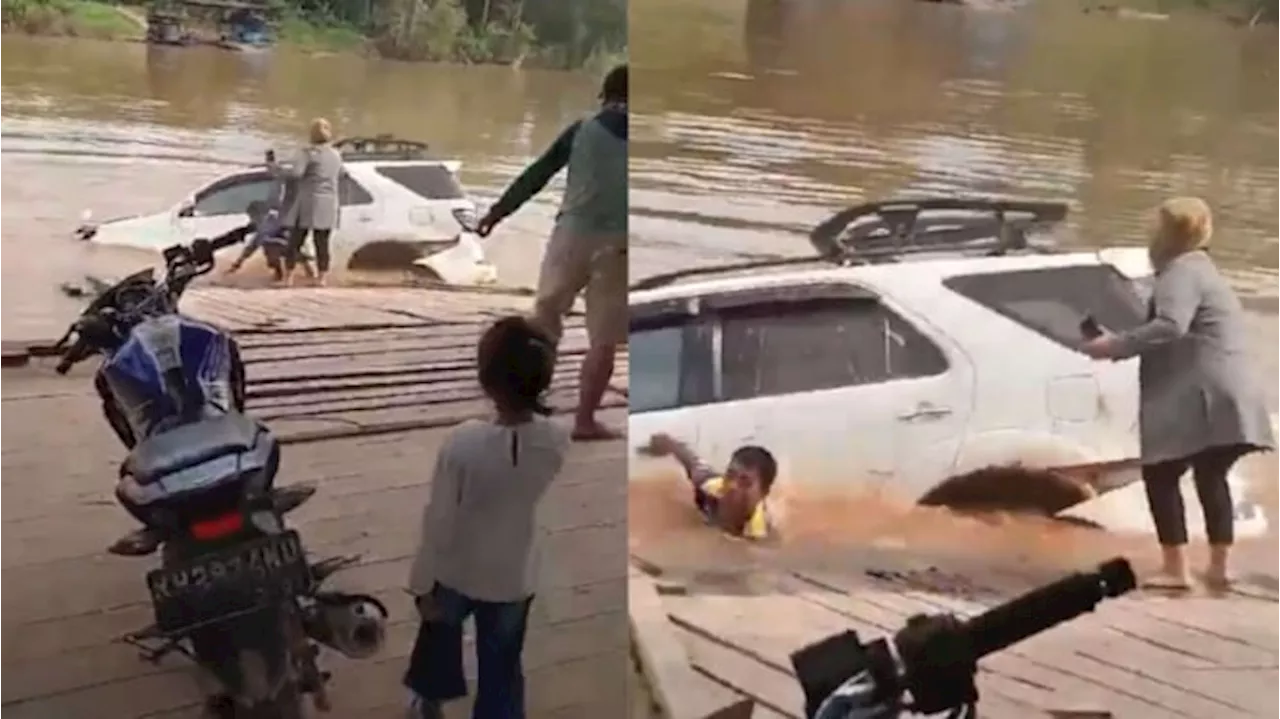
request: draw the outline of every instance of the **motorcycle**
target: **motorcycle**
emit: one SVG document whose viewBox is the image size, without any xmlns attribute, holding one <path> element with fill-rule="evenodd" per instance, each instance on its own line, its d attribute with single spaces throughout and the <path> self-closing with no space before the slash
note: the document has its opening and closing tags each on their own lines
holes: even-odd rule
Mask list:
<svg viewBox="0 0 1280 719">
<path fill-rule="evenodd" d="M 803 648 L 791 656 L 793 667 L 804 690 L 806 719 L 895 719 L 908 712 L 927 716 L 947 712 L 950 719 L 976 719 L 979 696 L 975 681 L 979 659 L 1093 610 L 1102 599 L 1120 596 L 1136 588 L 1136 577 L 1128 561 L 1118 557 L 1098 566 L 1097 571 L 1073 574 L 1014 599 L 966 621 L 947 614 L 913 616 L 891 640 L 880 639 L 864 644 L 853 631 L 835 635 Z"/>
<path fill-rule="evenodd" d="M 216 680 L 220 688 L 206 696 L 206 712 L 221 719 L 301 719 L 306 696 L 320 712 L 330 708 L 325 686 L 330 677 L 317 664 L 322 646 L 356 659 L 371 656 L 384 645 L 387 610 L 375 597 L 322 590 L 324 580 L 359 557 L 335 557 L 311 563 L 298 532 L 288 528 L 283 518 L 315 494 L 315 485 L 274 486 L 279 466 L 279 442 L 270 431 L 245 413 L 245 373 L 237 341 L 226 330 L 180 314 L 177 303 L 192 280 L 214 269 L 213 253 L 240 240 L 234 233 L 165 249 L 163 277 L 146 268 L 104 289 L 84 310 L 57 344 L 61 357 L 55 372 L 64 375 L 82 360 L 102 358 L 93 378 L 105 418 L 129 452 L 120 467 L 115 498 L 142 526 L 108 547 L 112 554 L 137 557 L 160 553 L 160 565 L 145 576 L 155 620 L 151 626 L 123 637 L 153 663 L 174 652 L 184 653 Z"/>
</svg>

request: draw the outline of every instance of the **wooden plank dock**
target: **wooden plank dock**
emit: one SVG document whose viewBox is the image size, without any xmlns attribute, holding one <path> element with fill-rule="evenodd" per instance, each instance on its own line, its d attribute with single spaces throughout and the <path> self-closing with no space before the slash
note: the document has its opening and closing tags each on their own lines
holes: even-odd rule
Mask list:
<svg viewBox="0 0 1280 719">
<path fill-rule="evenodd" d="M 912 614 L 946 612 L 970 617 L 1053 576 L 1016 575 L 991 566 L 968 566 L 949 573 L 932 566 L 900 572 L 914 563 L 907 557 L 877 559 L 878 566 L 894 566 L 893 571 L 772 567 L 744 573 L 726 590 L 724 576 L 709 586 L 690 574 L 670 573 L 633 547 L 631 616 L 638 643 L 649 646 L 651 680 L 661 684 L 655 692 L 675 707 L 668 716 L 706 717 L 708 702 L 722 707 L 745 698 L 755 701 L 755 717 L 801 719 L 804 699 L 790 665 L 789 654 L 808 643 L 851 628 L 868 639 L 894 633 Z M 1274 583 L 1243 586 L 1228 596 L 1165 597 L 1140 592 L 1102 603 L 1095 612 L 981 661 L 979 714 L 986 719 L 1029 719 L 1058 716 L 1106 716 L 1118 719 L 1276 717 L 1277 711 L 1277 602 Z M 651 600 L 637 606 L 636 591 L 649 593 Z"/>
<path fill-rule="evenodd" d="M 386 602 L 393 616 L 389 642 L 381 656 L 353 662 L 325 654 L 324 667 L 333 672 L 334 718 L 403 717 L 405 693 L 398 685 L 416 624 L 404 587 L 430 479 L 434 451 L 453 423 L 486 411 L 474 381 L 474 344 L 484 323 L 526 309 L 528 299 L 424 290 L 334 288 L 249 291 L 202 287 L 184 298 L 184 310 L 232 328 L 243 344 L 249 379 L 249 410 L 266 420 L 285 442 L 280 483 L 317 482 L 319 493 L 289 518 L 315 554 L 362 554 L 360 564 L 333 577 L 332 586 L 371 593 Z M 3 374 L 3 676 L 1 709 L 12 719 L 105 719 L 198 717 L 198 693 L 190 666 L 177 656 L 149 666 L 116 637 L 150 623 L 142 576 L 156 560 L 110 557 L 102 549 L 133 524 L 112 498 L 111 487 L 123 451 L 104 423 L 89 381 L 92 367 L 77 368 L 66 378 L 52 376 L 52 361 L 28 358 Z M 625 449 L 616 442 L 573 446 L 567 468 L 546 499 L 542 520 L 552 533 L 525 654 L 531 717 L 624 716 L 631 665 L 626 607 Z M 569 322 L 551 402 L 568 409 L 576 397 L 576 364 L 585 343 L 580 321 Z M 609 422 L 625 422 L 625 361 L 607 400 Z M 464 701 L 450 708 L 450 714 L 466 715 Z"/>
</svg>

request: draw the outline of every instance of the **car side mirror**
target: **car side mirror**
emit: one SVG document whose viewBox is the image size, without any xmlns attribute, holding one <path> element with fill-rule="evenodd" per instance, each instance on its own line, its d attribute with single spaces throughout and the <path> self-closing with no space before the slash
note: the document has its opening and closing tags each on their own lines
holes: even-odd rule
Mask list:
<svg viewBox="0 0 1280 719">
<path fill-rule="evenodd" d="M 194 205 L 185 205 L 179 209 L 177 215 L 181 218 L 187 218 L 194 217 L 195 213 L 195 209 Z"/>
</svg>

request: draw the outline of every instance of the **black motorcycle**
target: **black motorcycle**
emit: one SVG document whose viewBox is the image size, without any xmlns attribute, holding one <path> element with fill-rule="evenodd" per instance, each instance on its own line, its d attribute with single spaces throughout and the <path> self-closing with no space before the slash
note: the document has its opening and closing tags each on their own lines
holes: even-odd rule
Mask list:
<svg viewBox="0 0 1280 719">
<path fill-rule="evenodd" d="M 156 618 L 153 625 L 122 639 L 142 649 L 144 658 L 155 663 L 173 652 L 185 653 L 217 680 L 220 688 L 205 701 L 212 716 L 236 719 L 300 719 L 307 694 L 320 712 L 330 709 L 325 689 L 328 676 L 317 665 L 321 645 L 358 659 L 378 652 L 385 640 L 386 608 L 373 597 L 321 590 L 325 578 L 357 559 L 345 556 L 311 563 L 298 533 L 286 527 L 284 516 L 314 495 L 314 485 L 274 486 L 281 450 L 271 431 L 245 413 L 245 373 L 236 339 L 218 327 L 178 313 L 178 301 L 191 281 L 213 269 L 213 252 L 240 240 L 241 232 L 219 238 L 164 250 L 165 271 L 159 280 L 151 268 L 134 274 L 99 293 L 60 340 L 59 375 L 92 356 L 102 358 L 93 378 L 107 421 L 130 452 L 119 468 L 116 498 L 141 526 L 109 547 L 110 553 L 126 556 L 160 555 L 160 566 L 145 576 Z"/>
</svg>

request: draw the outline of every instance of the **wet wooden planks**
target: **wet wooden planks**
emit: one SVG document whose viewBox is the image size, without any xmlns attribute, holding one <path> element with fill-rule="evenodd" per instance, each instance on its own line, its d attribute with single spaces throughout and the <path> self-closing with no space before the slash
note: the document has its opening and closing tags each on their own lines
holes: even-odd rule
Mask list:
<svg viewBox="0 0 1280 719">
<path fill-rule="evenodd" d="M 255 415 L 269 422 L 278 433 L 295 441 L 316 441 L 335 437 L 446 426 L 487 412 L 487 404 L 475 382 L 475 347 L 480 331 L 496 318 L 527 311 L 529 298 L 508 295 L 407 288 L 297 288 L 286 290 L 249 290 L 220 287 L 195 288 L 182 298 L 184 313 L 225 327 L 236 335 L 246 364 L 248 405 Z M 561 412 L 577 404 L 579 366 L 586 350 L 586 334 L 579 314 L 568 317 L 558 353 L 549 405 Z M 626 406 L 628 359 L 623 349 L 617 357 L 614 377 L 602 403 L 607 409 Z M 39 356 L 41 347 L 25 347 L 23 364 Z"/>
<path fill-rule="evenodd" d="M 60 399 L 21 401 L 22 417 L 5 411 L 4 502 L 3 709 L 13 717 L 85 717 L 194 716 L 195 687 L 182 661 L 174 658 L 157 667 L 141 663 L 134 652 L 113 639 L 150 621 L 141 577 L 153 561 L 106 557 L 100 548 L 131 524 L 108 497 L 119 452 L 108 432 L 90 423 L 74 432 L 49 431 L 71 415 L 93 416 L 97 409 L 91 396 L 74 394 Z M 541 593 L 535 605 L 528 655 L 530 706 L 536 716 L 622 715 L 628 667 L 626 603 L 623 450 L 619 445 L 576 446 L 564 475 L 548 497 L 543 520 L 552 531 Z M 280 482 L 315 481 L 321 491 L 291 518 L 316 555 L 362 553 L 362 563 L 334 578 L 334 586 L 373 593 L 389 604 L 395 622 L 389 647 L 376 661 L 354 662 L 329 658 L 337 716 L 377 716 L 402 702 L 398 682 L 414 628 L 409 600 L 402 589 L 429 485 L 430 462 L 444 430 L 323 441 L 287 449 Z M 41 412 L 44 402 L 56 402 L 54 413 Z"/>
<path fill-rule="evenodd" d="M 334 578 L 334 586 L 376 594 L 388 604 L 395 622 L 387 650 L 374 661 L 352 662 L 329 656 L 325 665 L 334 672 L 335 717 L 400 717 L 404 702 L 399 680 L 415 627 L 404 585 L 409 557 L 415 546 L 435 449 L 446 432 L 439 427 L 485 413 L 469 364 L 478 332 L 489 319 L 518 311 L 521 301 L 495 295 L 470 299 L 450 293 L 348 289 L 245 292 L 210 287 L 190 294 L 188 312 L 229 325 L 243 342 L 250 380 L 250 405 L 286 442 L 280 482 L 317 481 L 318 495 L 290 518 L 316 555 L 360 553 L 363 561 Z M 154 561 L 109 557 L 101 548 L 133 524 L 110 498 L 110 488 L 122 451 L 102 421 L 84 368 L 58 380 L 40 365 L 6 372 L 4 385 L 3 534 L 4 711 L 14 717 L 196 717 L 196 689 L 187 667 L 176 657 L 157 667 L 144 664 L 115 638 L 150 622 L 142 576 Z M 531 713 L 537 717 L 622 716 L 630 665 L 626 608 L 624 450 L 619 443 L 575 446 L 564 474 L 545 501 L 543 521 L 551 530 L 526 656 Z M 573 365 L 581 351 L 581 330 L 570 323 L 552 402 L 564 408 L 574 400 Z M 615 409 L 607 418 L 618 425 L 626 418 Z"/>
<path fill-rule="evenodd" d="M 1102 603 L 1097 612 L 1038 636 L 983 661 L 979 678 L 982 716 L 1003 719 L 1045 717 L 1064 710 L 1105 710 L 1125 719 L 1180 717 L 1272 717 L 1277 713 L 1277 608 L 1274 594 L 1234 595 L 1229 598 L 1166 598 L 1140 594 Z M 663 606 L 673 626 L 677 627 L 690 663 L 698 671 L 740 695 L 754 698 L 761 707 L 785 716 L 800 717 L 804 698 L 790 668 L 789 654 L 809 642 L 849 628 L 869 637 L 892 633 L 915 613 L 953 612 L 965 617 L 997 603 L 1008 590 L 985 592 L 981 601 L 905 586 L 897 581 L 808 571 L 774 572 L 751 583 L 769 587 L 754 594 L 733 596 L 700 591 L 663 596 Z"/>
</svg>

